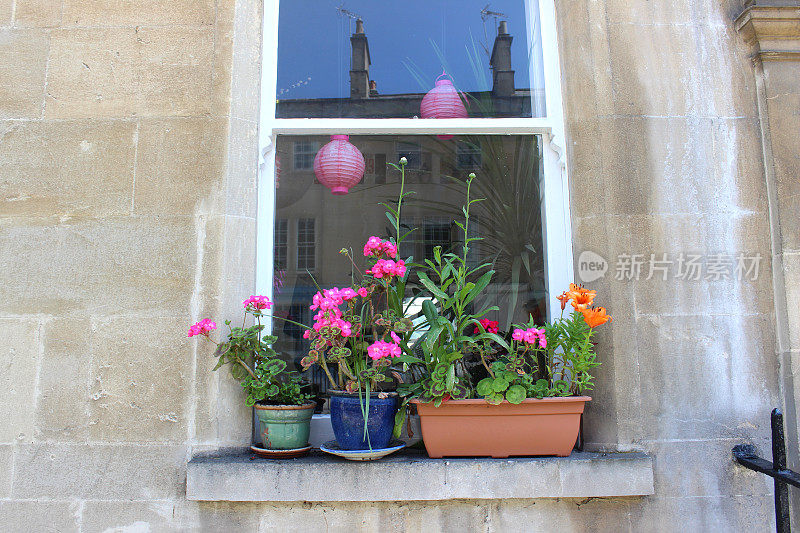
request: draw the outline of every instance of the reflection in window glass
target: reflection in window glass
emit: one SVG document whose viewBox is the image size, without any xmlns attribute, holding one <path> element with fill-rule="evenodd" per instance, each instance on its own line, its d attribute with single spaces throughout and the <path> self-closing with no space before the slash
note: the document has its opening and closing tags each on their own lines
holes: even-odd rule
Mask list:
<svg viewBox="0 0 800 533">
<path fill-rule="evenodd" d="M 420 145 L 416 143 L 406 142 L 398 142 L 397 147 L 397 155 L 394 161 L 399 161 L 399 158 L 406 157 L 407 161 L 406 170 L 417 170 L 421 168 L 421 152 Z"/>
<path fill-rule="evenodd" d="M 545 287 L 540 195 L 541 169 L 541 144 L 538 136 L 490 135 L 465 135 L 447 140 L 422 135 L 408 136 L 373 135 L 350 137 L 350 141 L 363 153 L 377 161 L 395 162 L 399 145 L 417 146 L 429 171 L 407 171 L 406 189 L 414 192 L 403 205 L 401 225 L 414 230 L 400 247 L 400 256 L 419 262 L 433 258 L 435 246 L 458 253 L 463 237 L 454 222 L 462 219 L 461 207 L 464 199 L 463 181 L 471 171 L 477 174 L 472 195 L 487 199 L 473 205 L 473 217 L 470 225 L 472 236 L 482 238 L 470 248 L 469 263 L 491 262 L 496 273 L 493 282 L 484 293 L 485 303 L 501 308 L 487 317 L 499 321 L 503 329 L 513 322 L 526 322 L 532 316 L 539 324 L 546 320 Z M 357 275 L 346 257 L 338 252 L 343 248 L 352 249 L 359 267 L 364 242 L 373 235 L 385 238 L 392 233 L 380 202 L 394 202 L 399 191 L 400 172 L 391 167 L 383 167 L 384 182 L 367 179 L 352 187 L 347 194 L 335 196 L 308 171 L 283 171 L 280 188 L 276 190 L 276 228 L 285 220 L 297 220 L 297 240 L 289 239 L 290 256 L 297 256 L 297 268 L 288 270 L 275 294 L 276 304 L 294 316 L 308 318 L 306 311 L 317 288 L 347 287 Z M 308 348 L 300 336 L 280 341 L 277 347 L 288 359 L 300 359 Z M 276 147 L 278 154 L 290 151 L 295 141 L 310 140 L 321 146 L 329 140 L 328 136 L 279 136 Z M 460 144 L 465 144 L 475 151 L 471 169 L 459 166 Z M 410 299 L 418 279 L 412 277 L 407 288 Z M 275 323 L 276 332 L 285 329 L 285 324 Z M 276 256 L 280 253 L 276 237 Z"/>
<path fill-rule="evenodd" d="M 314 271 L 316 262 L 315 218 L 300 218 L 298 222 L 297 247 L 297 269 L 303 271 L 307 270 Z"/>
<path fill-rule="evenodd" d="M 444 72 L 459 92 L 470 117 L 544 117 L 544 90 L 541 42 L 537 0 L 408 0 L 402 2 L 378 2 L 366 0 L 292 0 L 280 2 L 278 45 L 277 118 L 317 117 L 410 118 L 420 116 L 422 99 L 434 86 L 435 79 Z"/>
<path fill-rule="evenodd" d="M 313 169 L 314 158 L 318 149 L 318 146 L 316 142 L 304 141 L 298 141 L 294 143 L 294 170 L 309 170 Z"/>
<path fill-rule="evenodd" d="M 287 260 L 288 256 L 288 221 L 285 219 L 277 219 L 275 222 L 275 234 L 274 267 L 276 271 L 285 270 L 288 268 Z"/>
<path fill-rule="evenodd" d="M 471 169 L 480 168 L 481 164 L 481 153 L 480 146 L 474 145 L 464 142 L 459 142 L 458 144 L 457 163 L 459 168 L 466 169 Z"/>
</svg>

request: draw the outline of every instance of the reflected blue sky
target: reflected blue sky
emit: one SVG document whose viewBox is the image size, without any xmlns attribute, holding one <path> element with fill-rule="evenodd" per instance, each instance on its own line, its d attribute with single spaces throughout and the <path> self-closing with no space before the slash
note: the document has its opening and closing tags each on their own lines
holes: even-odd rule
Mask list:
<svg viewBox="0 0 800 533">
<path fill-rule="evenodd" d="M 461 91 L 491 90 L 491 72 L 489 68 L 489 56 L 496 33 L 496 18 L 492 16 L 482 21 L 481 12 L 488 0 L 405 0 L 401 2 L 361 0 L 284 0 L 280 4 L 278 83 L 278 99 L 349 97 L 350 36 L 355 29 L 355 21 L 337 12 L 339 5 L 363 18 L 371 55 L 370 79 L 376 80 L 380 94 L 423 93 L 432 88 L 434 79 L 446 68 Z M 498 0 L 490 2 L 488 10 L 505 13 L 509 32 L 513 37 L 512 58 L 517 89 L 531 87 L 528 66 L 529 46 L 525 24 L 525 2 L 521 0 Z"/>
</svg>

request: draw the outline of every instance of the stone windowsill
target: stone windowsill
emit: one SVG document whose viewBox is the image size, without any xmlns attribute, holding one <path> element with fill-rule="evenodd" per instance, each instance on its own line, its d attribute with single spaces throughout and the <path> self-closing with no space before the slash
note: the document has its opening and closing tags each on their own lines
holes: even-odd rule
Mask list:
<svg viewBox="0 0 800 533">
<path fill-rule="evenodd" d="M 569 458 L 512 458 L 508 459 L 464 458 L 430 459 L 423 453 L 410 450 L 373 462 L 360 463 L 332 457 L 317 452 L 304 458 L 284 460 L 271 460 L 256 458 L 249 452 L 195 456 L 187 465 L 187 499 L 198 501 L 398 501 L 467 499 L 547 498 L 621 497 L 650 495 L 654 493 L 652 458 L 642 453 L 606 453 L 574 452 Z"/>
</svg>

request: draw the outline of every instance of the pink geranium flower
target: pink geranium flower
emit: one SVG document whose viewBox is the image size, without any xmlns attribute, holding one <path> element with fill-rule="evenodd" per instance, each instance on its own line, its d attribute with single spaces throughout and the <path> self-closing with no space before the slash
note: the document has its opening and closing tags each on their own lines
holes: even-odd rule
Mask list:
<svg viewBox="0 0 800 533">
<path fill-rule="evenodd" d="M 246 309 L 249 307 L 257 310 L 270 309 L 273 304 L 266 296 L 258 295 L 252 295 L 242 303 Z"/>
<path fill-rule="evenodd" d="M 365 272 L 377 279 L 405 276 L 406 268 L 404 261 L 402 260 L 396 262 L 392 260 L 383 259 L 379 259 L 373 267 Z"/>
<path fill-rule="evenodd" d="M 399 357 L 401 354 L 401 350 L 400 346 L 394 343 L 383 341 L 377 341 L 368 347 L 368 354 L 371 359 L 376 360 L 386 357 Z"/>
<path fill-rule="evenodd" d="M 544 329 L 529 328 L 525 330 L 517 328 L 512 333 L 512 339 L 516 341 L 522 341 L 528 344 L 534 345 L 538 343 L 539 347 L 544 348 L 547 346 L 547 341 Z"/>
<path fill-rule="evenodd" d="M 208 337 L 209 333 L 217 328 L 217 324 L 209 319 L 205 318 L 191 326 L 188 332 L 188 337 L 192 337 L 198 335 L 203 335 Z"/>
<path fill-rule="evenodd" d="M 384 255 L 391 258 L 395 258 L 397 255 L 397 246 L 388 241 L 384 241 L 375 236 L 371 236 L 365 245 L 363 251 L 364 257 L 377 257 Z"/>
</svg>

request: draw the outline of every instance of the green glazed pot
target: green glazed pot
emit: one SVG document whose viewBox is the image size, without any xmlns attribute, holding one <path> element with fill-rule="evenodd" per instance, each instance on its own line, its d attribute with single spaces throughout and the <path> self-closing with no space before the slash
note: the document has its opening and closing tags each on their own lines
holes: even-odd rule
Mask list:
<svg viewBox="0 0 800 533">
<path fill-rule="evenodd" d="M 260 432 L 260 437 L 264 448 L 274 450 L 285 450 L 303 448 L 308 446 L 311 419 L 315 408 L 315 404 L 279 406 L 263 405 L 254 405 L 259 420 Z"/>
</svg>

